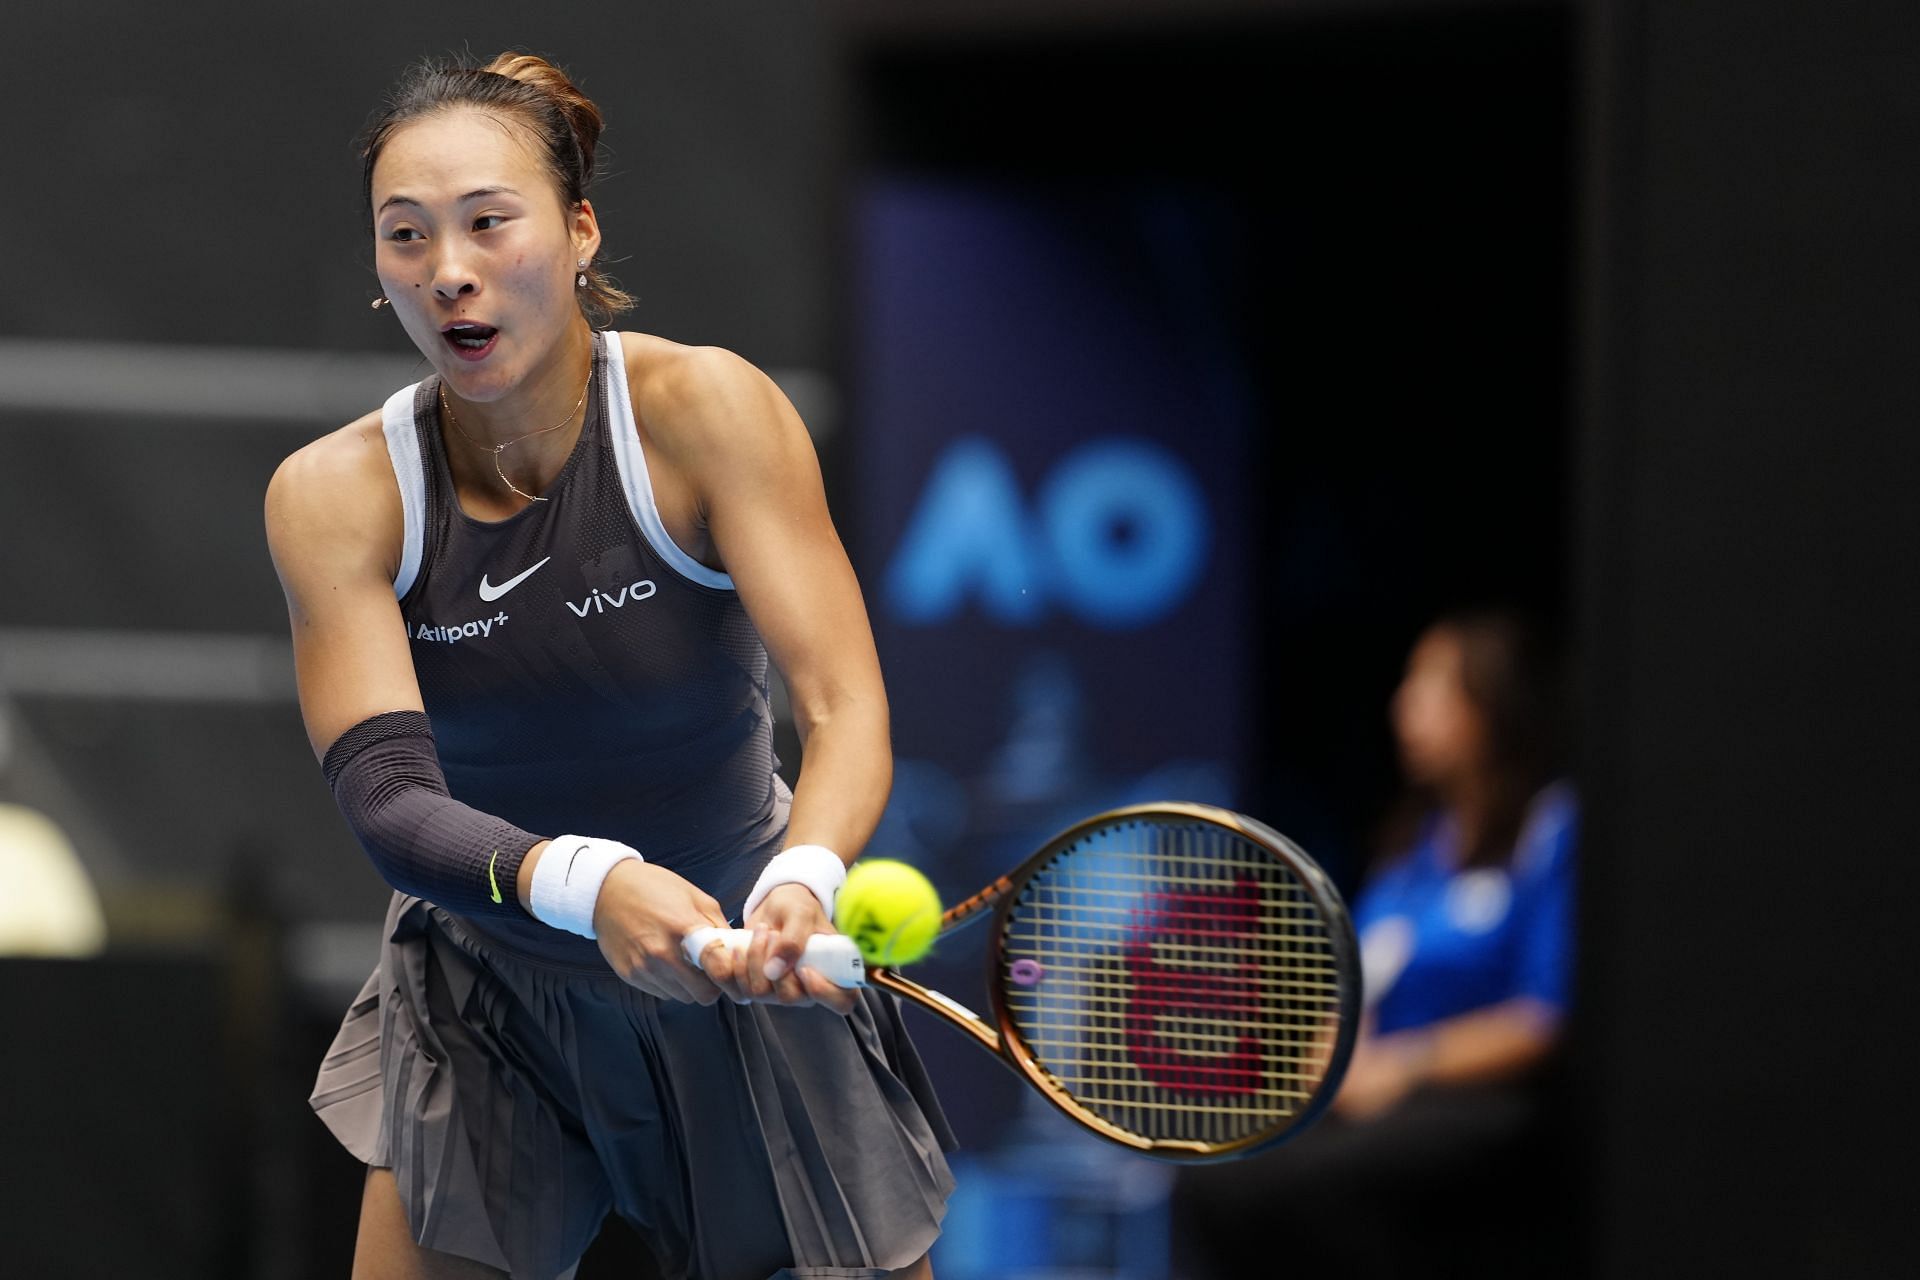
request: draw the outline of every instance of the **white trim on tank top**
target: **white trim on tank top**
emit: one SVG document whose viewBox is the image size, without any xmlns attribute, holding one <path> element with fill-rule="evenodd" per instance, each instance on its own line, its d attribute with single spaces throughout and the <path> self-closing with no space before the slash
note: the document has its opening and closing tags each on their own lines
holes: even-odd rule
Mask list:
<svg viewBox="0 0 1920 1280">
<path fill-rule="evenodd" d="M 630 511 L 655 552 L 682 576 L 699 585 L 726 590 L 735 589 L 731 576 L 704 565 L 677 546 L 669 535 L 658 512 L 628 388 L 623 345 L 618 332 L 610 330 L 603 333 L 607 346 L 607 378 L 606 399 L 612 449 Z"/>
<path fill-rule="evenodd" d="M 383 410 L 383 430 L 389 457 L 399 489 L 403 508 L 403 542 L 400 564 L 394 582 L 396 599 L 404 598 L 414 584 L 421 566 L 424 536 L 425 480 L 414 410 L 417 383 L 396 392 L 386 400 Z"/>
<path fill-rule="evenodd" d="M 617 331 L 606 331 L 608 382 L 605 392 L 612 448 L 628 507 L 653 549 L 677 572 L 695 583 L 717 589 L 733 590 L 731 576 L 707 567 L 683 551 L 668 534 L 658 512 L 628 390 L 623 349 Z M 417 579 L 423 557 L 425 492 L 425 475 L 414 410 L 418 382 L 392 394 L 383 408 L 383 432 L 403 506 L 403 540 L 401 560 L 394 582 L 396 599 L 404 598 Z"/>
</svg>

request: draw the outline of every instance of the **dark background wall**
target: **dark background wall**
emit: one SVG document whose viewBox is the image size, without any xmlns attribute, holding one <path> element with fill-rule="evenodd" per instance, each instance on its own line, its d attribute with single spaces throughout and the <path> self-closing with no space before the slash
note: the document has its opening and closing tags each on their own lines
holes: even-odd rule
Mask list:
<svg viewBox="0 0 1920 1280">
<path fill-rule="evenodd" d="M 89 0 L 77 6 L 14 5 L 6 20 L 15 69 L 0 87 L 9 165 L 23 182 L 0 216 L 14 277 L 0 304 L 0 331 L 19 334 L 402 351 L 406 341 L 392 320 L 363 313 L 375 293 L 352 139 L 403 67 L 420 56 L 526 48 L 564 61 L 608 118 L 599 203 L 620 278 L 642 299 L 638 320 L 695 341 L 735 342 L 774 366 L 820 364 L 831 274 L 820 250 L 832 209 L 831 159 L 840 131 L 828 33 L 818 3 L 664 3 L 546 11 L 488 0 L 448 10 L 427 5 L 261 6 L 222 1 L 163 9 L 126 0 Z"/>
<path fill-rule="evenodd" d="M 1906 1083 L 1916 991 L 1906 951 L 1913 936 L 1916 653 L 1920 385 L 1912 373 L 1920 336 L 1920 176 L 1920 26 L 1906 4 L 1612 3 L 1591 6 L 1586 41 L 1590 96 L 1578 591 L 1588 654 L 1587 779 L 1593 825 L 1587 880 L 1584 1074 L 1592 1122 L 1596 1272 L 1607 1275 L 1896 1275 L 1911 1261 L 1904 1218 L 1913 1109 Z"/>
</svg>

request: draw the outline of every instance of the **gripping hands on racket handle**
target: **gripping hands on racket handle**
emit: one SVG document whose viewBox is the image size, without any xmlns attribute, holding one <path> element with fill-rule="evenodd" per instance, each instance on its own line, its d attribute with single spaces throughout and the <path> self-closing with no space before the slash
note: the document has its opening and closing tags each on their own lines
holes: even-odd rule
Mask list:
<svg viewBox="0 0 1920 1280">
<path fill-rule="evenodd" d="M 841 988 L 858 988 L 866 986 L 864 962 L 852 938 L 836 934 L 816 934 L 809 938 L 798 967 L 812 970 Z M 701 968 L 701 956 L 715 941 L 725 945 L 737 955 L 745 953 L 753 937 L 752 930 L 703 927 L 689 932 L 683 940 L 683 952 L 690 963 Z"/>
</svg>

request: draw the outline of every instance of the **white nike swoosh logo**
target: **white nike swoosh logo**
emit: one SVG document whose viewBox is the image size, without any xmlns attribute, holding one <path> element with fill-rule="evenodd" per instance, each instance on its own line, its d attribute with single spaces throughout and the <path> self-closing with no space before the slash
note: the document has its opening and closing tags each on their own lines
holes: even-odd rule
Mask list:
<svg viewBox="0 0 1920 1280">
<path fill-rule="evenodd" d="M 549 561 L 549 556 L 512 578 L 497 586 L 490 585 L 484 573 L 478 589 L 479 597 L 486 602 L 495 601 L 506 594 Z"/>
</svg>

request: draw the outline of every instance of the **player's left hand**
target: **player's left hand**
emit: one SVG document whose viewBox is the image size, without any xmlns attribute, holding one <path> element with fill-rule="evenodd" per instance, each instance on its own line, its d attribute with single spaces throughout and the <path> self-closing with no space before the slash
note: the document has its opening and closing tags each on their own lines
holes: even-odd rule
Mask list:
<svg viewBox="0 0 1920 1280">
<path fill-rule="evenodd" d="M 844 1015 L 851 1013 L 858 995 L 854 989 L 842 988 L 811 971 L 797 966 L 809 936 L 837 933 L 811 890 L 803 885 L 789 884 L 774 888 L 744 924 L 754 935 L 745 952 L 736 955 L 723 946 L 710 947 L 702 959 L 703 968 L 724 994 L 738 1002 L 766 1002 L 797 1006 L 820 1004 Z"/>
</svg>

